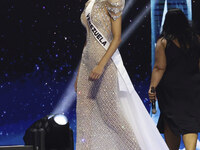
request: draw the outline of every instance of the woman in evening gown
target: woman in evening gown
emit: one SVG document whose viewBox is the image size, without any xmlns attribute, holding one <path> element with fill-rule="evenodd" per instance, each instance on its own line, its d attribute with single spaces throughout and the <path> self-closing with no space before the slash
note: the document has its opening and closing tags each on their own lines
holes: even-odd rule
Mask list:
<svg viewBox="0 0 200 150">
<path fill-rule="evenodd" d="M 135 91 L 132 85 L 128 75 L 124 67 L 119 53 L 117 49 L 121 40 L 121 23 L 122 19 L 121 15 L 125 4 L 125 0 L 90 0 L 85 4 L 85 8 L 81 16 L 81 20 L 87 31 L 87 35 L 86 44 L 83 50 L 81 61 L 75 85 L 75 89 L 77 92 L 77 105 L 76 109 L 77 115 L 77 126 L 76 149 L 79 150 L 162 150 L 169 150 L 148 113 L 141 100 Z M 94 32 L 94 25 L 110 44 L 107 50 L 100 44 L 101 40 L 100 36 L 95 37 Z M 86 14 L 90 6 L 91 8 L 91 13 Z M 88 16 L 91 15 L 91 22 L 88 22 Z"/>
<path fill-rule="evenodd" d="M 156 58 L 154 68 L 152 74 L 151 84 L 150 87 L 156 87 L 156 95 L 149 91 L 150 99 L 155 97 L 157 95 L 159 105 L 161 114 L 157 125 L 160 132 L 164 133 L 166 141 L 168 145 L 171 150 L 179 150 L 181 136 L 183 136 L 183 140 L 186 148 L 186 150 L 196 150 L 197 134 L 200 130 L 200 75 L 199 71 L 200 49 L 200 41 L 197 34 L 193 32 L 186 17 L 182 11 L 178 9 L 172 9 L 167 12 L 165 21 L 163 26 L 163 30 L 161 35 L 157 42 L 156 51 Z"/>
</svg>

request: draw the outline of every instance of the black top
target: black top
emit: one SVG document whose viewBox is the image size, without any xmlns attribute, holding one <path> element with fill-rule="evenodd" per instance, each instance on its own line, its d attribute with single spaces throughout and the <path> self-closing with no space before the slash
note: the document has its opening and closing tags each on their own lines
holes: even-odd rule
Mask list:
<svg viewBox="0 0 200 150">
<path fill-rule="evenodd" d="M 185 50 L 176 46 L 173 41 L 168 41 L 165 51 L 166 56 L 167 64 L 166 70 L 157 88 L 157 96 L 160 109 L 161 113 L 158 124 L 158 128 L 162 134 L 163 133 L 164 125 L 164 120 L 173 132 L 177 135 L 188 133 L 195 133 L 200 131 L 200 80 L 199 67 L 200 49 L 197 47 L 190 48 L 189 50 Z"/>
</svg>

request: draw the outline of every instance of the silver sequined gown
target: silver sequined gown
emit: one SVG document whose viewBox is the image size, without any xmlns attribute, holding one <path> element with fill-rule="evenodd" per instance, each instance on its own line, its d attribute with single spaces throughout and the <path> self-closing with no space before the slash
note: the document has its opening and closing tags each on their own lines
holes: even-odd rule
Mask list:
<svg viewBox="0 0 200 150">
<path fill-rule="evenodd" d="M 78 79 L 77 90 L 77 132 L 76 149 L 79 150 L 140 150 L 138 143 L 133 131 L 124 116 L 122 116 L 118 94 L 118 90 L 117 69 L 111 59 L 108 63 L 100 79 L 96 81 L 89 81 L 88 78 L 93 68 L 95 67 L 106 52 L 104 48 L 98 43 L 89 29 L 88 26 L 85 15 L 85 9 L 81 16 L 81 20 L 83 24 L 87 30 L 87 42 L 84 48 L 81 61 Z M 113 37 L 111 30 L 111 19 L 115 20 L 121 15 L 124 5 L 124 0 L 96 0 L 92 10 L 92 14 L 91 18 L 93 22 L 103 35 L 111 42 Z M 89 2 L 89 0 L 86 4 L 86 8 Z"/>
</svg>

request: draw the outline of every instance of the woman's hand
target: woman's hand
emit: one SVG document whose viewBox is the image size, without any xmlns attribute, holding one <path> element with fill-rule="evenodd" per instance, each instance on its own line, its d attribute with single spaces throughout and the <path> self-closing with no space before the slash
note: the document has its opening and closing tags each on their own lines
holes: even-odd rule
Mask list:
<svg viewBox="0 0 200 150">
<path fill-rule="evenodd" d="M 90 74 L 89 79 L 90 80 L 94 81 L 95 80 L 99 79 L 101 76 L 104 70 L 104 67 L 102 65 L 98 65 L 95 67 L 94 68 Z"/>
<path fill-rule="evenodd" d="M 148 94 L 149 96 L 150 102 L 153 102 L 151 101 L 156 100 L 156 92 L 154 93 L 153 94 L 150 86 Z"/>
</svg>

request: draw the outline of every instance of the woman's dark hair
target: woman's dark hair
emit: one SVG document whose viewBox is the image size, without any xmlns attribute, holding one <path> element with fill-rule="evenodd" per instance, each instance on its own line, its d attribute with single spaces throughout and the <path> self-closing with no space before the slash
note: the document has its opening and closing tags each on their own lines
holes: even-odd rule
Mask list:
<svg viewBox="0 0 200 150">
<path fill-rule="evenodd" d="M 165 22 L 164 23 L 162 32 L 160 36 L 161 37 L 165 38 L 167 41 L 171 41 L 175 39 L 177 39 L 181 47 L 182 48 L 187 51 L 187 50 L 193 46 L 194 46 L 194 42 L 196 43 L 198 40 L 198 38 L 196 34 L 194 33 L 192 28 L 187 18 L 183 12 L 179 9 L 172 9 L 168 11 L 165 18 Z"/>
</svg>

